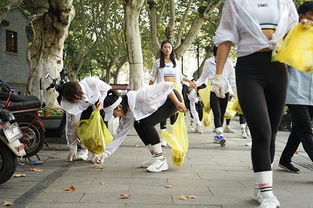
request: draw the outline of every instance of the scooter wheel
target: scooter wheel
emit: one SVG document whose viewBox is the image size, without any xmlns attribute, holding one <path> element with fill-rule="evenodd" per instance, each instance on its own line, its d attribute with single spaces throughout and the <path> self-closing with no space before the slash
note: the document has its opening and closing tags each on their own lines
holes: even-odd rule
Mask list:
<svg viewBox="0 0 313 208">
<path fill-rule="evenodd" d="M 9 180 L 14 173 L 16 169 L 17 162 L 17 158 L 16 157 L 6 145 L 0 140 L 0 184 L 1 184 Z"/>
</svg>

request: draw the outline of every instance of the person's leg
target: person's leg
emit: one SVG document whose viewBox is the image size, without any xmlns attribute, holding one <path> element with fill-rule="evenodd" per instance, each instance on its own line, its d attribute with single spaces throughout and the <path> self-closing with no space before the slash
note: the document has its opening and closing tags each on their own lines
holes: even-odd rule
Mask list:
<svg viewBox="0 0 313 208">
<path fill-rule="evenodd" d="M 231 119 L 226 119 L 226 124 L 224 130 L 225 133 L 234 133 L 234 131 L 230 126 Z"/>
<path fill-rule="evenodd" d="M 80 119 L 80 114 L 75 116 L 71 114 L 66 113 L 66 119 L 65 132 L 66 136 L 67 144 L 69 148 L 69 154 L 67 160 L 67 161 L 71 162 L 76 160 L 77 158 L 77 141 L 76 126 Z"/>
<path fill-rule="evenodd" d="M 256 184 L 255 189 L 255 198 L 261 203 L 269 201 L 276 206 L 280 205 L 273 193 L 272 188 L 272 174 L 271 165 L 273 157 L 271 156 L 274 149 L 274 143 L 277 130 L 283 107 L 286 92 L 287 80 L 287 75 L 285 65 L 276 63 L 274 65 L 271 61 L 271 53 L 264 52 L 266 53 L 258 53 L 239 58 L 236 67 L 236 79 L 239 101 L 248 124 L 251 131 L 252 141 L 252 145 L 251 154 L 253 167 L 255 174 L 255 180 Z"/>
</svg>

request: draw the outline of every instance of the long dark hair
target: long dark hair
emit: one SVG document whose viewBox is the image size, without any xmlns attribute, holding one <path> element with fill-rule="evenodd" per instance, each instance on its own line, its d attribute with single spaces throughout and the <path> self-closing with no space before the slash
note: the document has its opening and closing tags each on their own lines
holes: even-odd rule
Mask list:
<svg viewBox="0 0 313 208">
<path fill-rule="evenodd" d="M 122 97 L 122 102 L 120 103 L 122 106 L 124 113 L 126 114 L 128 110 L 128 102 L 127 95 L 125 95 L 121 96 L 119 92 L 115 90 L 110 89 L 107 93 L 107 95 L 103 102 L 103 107 L 105 108 L 112 105 L 113 104 L 114 104 L 119 97 Z"/>
<path fill-rule="evenodd" d="M 161 43 L 160 56 L 160 68 L 161 68 L 165 67 L 164 54 L 162 51 L 162 49 L 163 45 L 167 43 L 171 44 L 172 48 L 172 51 L 170 55 L 170 59 L 173 64 L 174 64 L 174 68 L 176 67 L 175 54 L 174 56 L 173 44 L 168 40 L 166 40 Z"/>
<path fill-rule="evenodd" d="M 80 85 L 78 82 L 74 82 L 70 81 L 70 82 L 65 83 L 60 86 L 57 89 L 57 93 L 58 91 L 59 95 L 57 99 L 59 103 L 61 102 L 62 98 L 62 97 L 68 101 L 74 104 L 77 99 L 82 97 L 83 95 L 84 94 Z"/>
</svg>

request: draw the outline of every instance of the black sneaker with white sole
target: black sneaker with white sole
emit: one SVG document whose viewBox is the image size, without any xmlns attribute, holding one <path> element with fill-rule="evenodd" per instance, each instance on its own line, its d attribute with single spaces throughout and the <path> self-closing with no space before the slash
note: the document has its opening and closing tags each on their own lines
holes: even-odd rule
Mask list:
<svg viewBox="0 0 313 208">
<path fill-rule="evenodd" d="M 294 166 L 290 163 L 285 163 L 279 162 L 279 167 L 281 167 L 281 168 L 293 173 L 299 173 L 300 171 L 299 169 Z"/>
</svg>

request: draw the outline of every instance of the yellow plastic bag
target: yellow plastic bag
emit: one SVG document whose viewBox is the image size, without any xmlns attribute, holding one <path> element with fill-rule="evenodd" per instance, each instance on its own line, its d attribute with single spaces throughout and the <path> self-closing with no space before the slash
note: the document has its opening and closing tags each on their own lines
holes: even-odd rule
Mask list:
<svg viewBox="0 0 313 208">
<path fill-rule="evenodd" d="M 210 95 L 212 83 L 210 82 L 209 82 L 206 87 L 207 88 L 200 89 L 198 92 L 202 101 L 204 106 L 203 110 L 208 113 L 209 113 L 211 109 L 210 104 Z"/>
<path fill-rule="evenodd" d="M 100 110 L 99 109 L 95 109 L 92 113 L 89 119 L 85 120 L 81 120 L 78 124 L 77 130 L 77 134 L 84 147 L 85 147 L 91 152 L 95 154 L 99 154 L 104 152 L 105 146 L 105 144 L 109 144 L 112 140 L 112 136 L 108 130 L 100 114 Z"/>
<path fill-rule="evenodd" d="M 205 127 L 210 126 L 212 119 L 211 114 L 211 110 L 209 113 L 204 111 L 203 109 L 203 123 Z"/>
<path fill-rule="evenodd" d="M 273 60 L 281 62 L 293 67 L 294 68 L 303 72 L 307 72 L 308 73 L 313 71 L 313 26 L 308 24 L 305 29 L 300 23 L 289 32 L 287 36 L 283 42 L 282 46 L 278 49 L 276 54 L 273 54 Z"/>
<path fill-rule="evenodd" d="M 166 131 L 161 131 L 161 135 L 172 149 L 172 161 L 174 166 L 181 166 L 183 163 L 188 150 L 189 144 L 187 130 L 185 123 L 185 118 L 184 113 L 178 111 L 178 115 L 176 120 L 174 124 L 169 126 Z M 174 88 L 183 98 L 180 87 L 175 83 L 174 84 Z"/>
<path fill-rule="evenodd" d="M 162 131 L 161 134 L 162 136 L 171 148 L 172 150 L 172 161 L 174 166 L 181 166 L 183 163 L 189 147 L 188 136 L 186 126 L 185 127 L 184 113 L 179 112 L 178 115 L 177 119 L 173 125 L 169 125 L 168 130 L 166 131 Z"/>
<path fill-rule="evenodd" d="M 232 99 L 229 101 L 228 102 L 226 110 L 224 117 L 227 119 L 229 119 L 233 118 L 236 114 L 236 112 L 233 108 L 233 107 L 235 103 L 235 99 Z"/>
<path fill-rule="evenodd" d="M 238 97 L 237 95 L 234 101 L 234 103 L 232 109 L 233 110 L 238 113 L 241 114 L 243 114 L 242 110 L 239 103 Z"/>
</svg>

